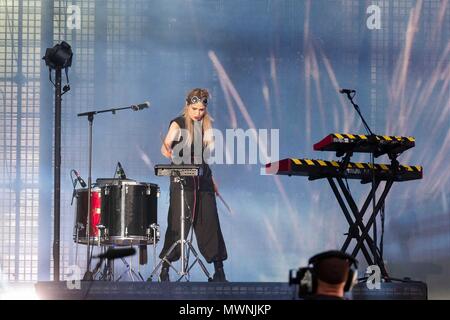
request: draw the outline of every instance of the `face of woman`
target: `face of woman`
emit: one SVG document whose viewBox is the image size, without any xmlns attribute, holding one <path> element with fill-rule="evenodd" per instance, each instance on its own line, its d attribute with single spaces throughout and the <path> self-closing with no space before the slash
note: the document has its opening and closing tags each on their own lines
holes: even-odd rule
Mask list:
<svg viewBox="0 0 450 320">
<path fill-rule="evenodd" d="M 201 121 L 203 118 L 206 112 L 206 108 L 204 104 L 201 102 L 197 102 L 197 103 L 189 105 L 188 111 L 188 115 L 192 121 Z"/>
</svg>

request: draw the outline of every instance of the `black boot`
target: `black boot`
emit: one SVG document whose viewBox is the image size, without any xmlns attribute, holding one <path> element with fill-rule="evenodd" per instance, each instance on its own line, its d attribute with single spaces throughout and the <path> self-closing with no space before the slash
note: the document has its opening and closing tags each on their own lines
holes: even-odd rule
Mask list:
<svg viewBox="0 0 450 320">
<path fill-rule="evenodd" d="M 159 280 L 161 282 L 168 282 L 170 281 L 169 274 L 169 270 L 170 266 L 167 262 L 163 262 L 163 265 L 160 273 Z"/>
<path fill-rule="evenodd" d="M 223 267 L 223 265 L 222 261 L 214 261 L 214 263 L 215 273 L 214 273 L 212 281 L 215 282 L 227 282 Z"/>
</svg>

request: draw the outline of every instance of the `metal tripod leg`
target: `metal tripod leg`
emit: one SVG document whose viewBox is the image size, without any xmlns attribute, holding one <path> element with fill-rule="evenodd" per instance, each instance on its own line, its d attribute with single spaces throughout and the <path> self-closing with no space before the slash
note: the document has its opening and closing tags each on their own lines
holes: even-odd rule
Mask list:
<svg viewBox="0 0 450 320">
<path fill-rule="evenodd" d="M 189 275 L 189 272 L 192 268 L 197 262 L 199 263 L 202 270 L 204 272 L 208 279 L 208 281 L 212 281 L 212 279 L 207 269 L 204 264 L 199 257 L 192 243 L 193 236 L 194 232 L 191 224 L 189 231 L 188 229 L 188 234 L 187 238 L 189 238 L 189 234 L 190 232 L 191 234 L 190 240 L 186 240 L 185 243 L 187 246 L 185 262 L 185 268 L 187 276 Z M 192 264 L 189 267 L 189 263 L 190 251 L 192 251 L 195 258 Z M 182 276 L 181 278 L 178 280 L 181 280 Z"/>
<path fill-rule="evenodd" d="M 130 265 L 126 260 L 125 258 L 121 258 L 122 261 L 126 267 L 126 269 L 119 277 L 116 281 L 120 281 L 120 280 L 124 275 L 124 274 L 128 273 L 130 277 L 133 282 L 135 281 L 134 277 L 138 278 L 142 281 L 144 281 L 144 280 L 141 274 L 136 272 Z"/>
<path fill-rule="evenodd" d="M 101 271 L 101 267 L 105 260 L 101 259 L 94 269 L 92 271 L 92 279 L 90 280 L 94 280 L 96 277 L 98 273 L 102 274 L 100 277 L 100 280 L 103 276 L 102 272 Z M 104 253 L 106 251 L 105 248 L 101 247 L 100 250 L 101 253 Z"/>
<path fill-rule="evenodd" d="M 202 270 L 207 277 L 210 282 L 212 279 L 209 273 L 192 244 L 187 240 L 178 240 L 171 246 L 166 254 L 160 261 L 156 266 L 149 277 L 147 281 L 152 281 L 153 277 L 155 276 L 162 265 L 165 261 L 180 277 L 177 281 L 179 281 L 184 277 L 189 277 L 189 272 L 195 264 L 198 262 Z M 194 262 L 187 268 L 182 268 L 179 272 L 167 258 L 180 242 L 182 246 L 187 245 L 192 252 L 195 257 Z M 183 269 L 186 272 L 182 272 Z"/>
<path fill-rule="evenodd" d="M 148 281 L 152 281 L 154 275 L 156 275 L 156 274 L 164 262 L 165 262 L 178 273 L 178 271 L 167 258 L 177 245 L 181 243 L 181 240 L 178 240 L 171 246 L 166 254 L 154 268 L 151 274 L 147 280 Z"/>
<path fill-rule="evenodd" d="M 107 260 L 105 263 L 105 265 L 100 280 L 107 281 L 114 281 L 114 264 L 113 266 L 114 260 Z"/>
<path fill-rule="evenodd" d="M 212 279 L 207 269 L 204 264 L 199 257 L 199 256 L 194 248 L 194 247 L 190 241 L 185 241 L 185 243 L 189 248 L 189 250 L 191 250 L 195 258 L 193 262 L 187 269 L 187 274 L 188 276 L 189 272 L 195 264 L 196 263 L 198 262 L 202 270 L 207 277 L 210 282 Z M 180 277 L 178 281 L 180 281 L 183 277 L 184 276 Z"/>
</svg>

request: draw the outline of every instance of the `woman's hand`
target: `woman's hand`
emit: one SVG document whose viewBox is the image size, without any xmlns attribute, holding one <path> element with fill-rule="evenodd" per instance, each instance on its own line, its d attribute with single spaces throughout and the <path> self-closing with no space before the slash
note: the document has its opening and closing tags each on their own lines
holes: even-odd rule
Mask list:
<svg viewBox="0 0 450 320">
<path fill-rule="evenodd" d="M 172 160 L 172 151 L 171 146 L 173 141 L 176 141 L 176 138 L 179 132 L 180 128 L 176 122 L 172 122 L 169 128 L 169 130 L 167 134 L 165 139 L 163 141 L 161 148 L 161 152 L 163 156 Z"/>
<path fill-rule="evenodd" d="M 161 151 L 163 155 L 164 156 L 169 159 L 172 159 L 172 153 L 173 153 L 171 149 L 167 148 L 167 147 L 164 143 L 161 150 Z"/>
</svg>

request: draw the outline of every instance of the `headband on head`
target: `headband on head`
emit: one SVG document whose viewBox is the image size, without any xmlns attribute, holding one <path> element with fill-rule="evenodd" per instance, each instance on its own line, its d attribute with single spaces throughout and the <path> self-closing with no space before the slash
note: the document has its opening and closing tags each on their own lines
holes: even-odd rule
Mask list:
<svg viewBox="0 0 450 320">
<path fill-rule="evenodd" d="M 208 103 L 208 101 L 207 97 L 201 98 L 197 96 L 194 96 L 189 99 L 186 99 L 186 100 L 188 104 L 197 104 L 195 103 L 202 102 L 206 107 Z"/>
</svg>

